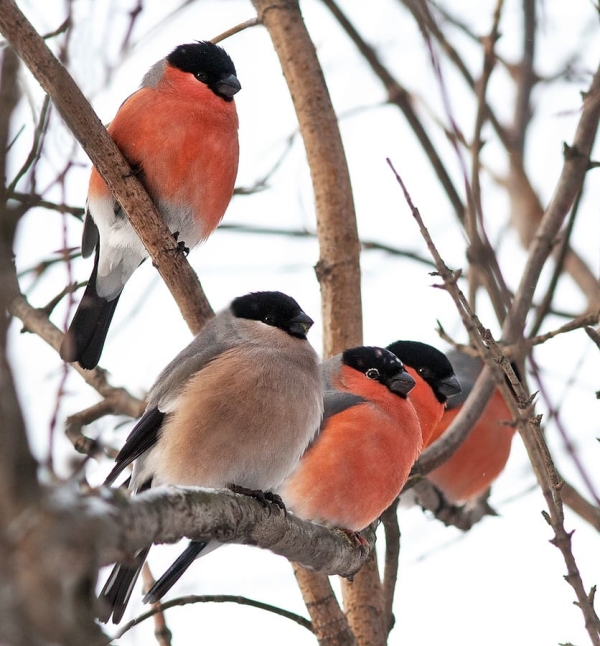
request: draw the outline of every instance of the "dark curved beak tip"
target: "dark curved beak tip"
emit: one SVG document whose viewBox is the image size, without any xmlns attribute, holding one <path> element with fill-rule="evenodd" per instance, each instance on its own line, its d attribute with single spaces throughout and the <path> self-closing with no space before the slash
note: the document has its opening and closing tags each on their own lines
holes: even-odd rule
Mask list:
<svg viewBox="0 0 600 646">
<path fill-rule="evenodd" d="M 413 377 L 407 372 L 403 372 L 392 379 L 390 383 L 390 388 L 393 392 L 405 397 L 414 387 L 416 383 Z"/>
<path fill-rule="evenodd" d="M 447 397 L 458 394 L 462 392 L 462 388 L 456 376 L 452 374 L 452 376 L 444 379 L 439 382 L 438 389 L 441 394 Z"/>
<path fill-rule="evenodd" d="M 239 81 L 235 75 L 231 74 L 223 79 L 219 81 L 218 85 L 220 93 L 230 98 L 234 96 L 238 92 L 241 90 L 241 85 Z"/>
<path fill-rule="evenodd" d="M 314 322 L 305 312 L 301 311 L 301 312 L 292 319 L 291 318 L 289 330 L 291 333 L 306 336 L 306 335 L 314 323 Z"/>
</svg>

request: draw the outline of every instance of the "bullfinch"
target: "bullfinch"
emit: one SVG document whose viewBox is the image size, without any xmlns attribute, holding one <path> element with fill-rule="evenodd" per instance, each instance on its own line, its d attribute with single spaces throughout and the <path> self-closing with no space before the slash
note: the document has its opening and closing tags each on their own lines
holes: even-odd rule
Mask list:
<svg viewBox="0 0 600 646">
<path fill-rule="evenodd" d="M 279 498 L 272 493 L 294 468 L 319 427 L 323 412 L 323 393 L 317 355 L 305 337 L 313 322 L 294 299 L 280 292 L 256 292 L 234 299 L 230 305 L 210 320 L 190 344 L 163 370 L 149 392 L 147 408 L 127 439 L 105 484 L 111 484 L 128 465 L 134 463 L 129 488 L 133 494 L 161 484 L 226 488 L 276 502 Z M 100 595 L 105 607 L 100 619 L 107 622 L 111 615 L 115 624 L 121 619 L 135 582 L 149 549 L 141 550 L 131 564 L 116 564 Z"/>
<path fill-rule="evenodd" d="M 402 362 L 393 354 L 384 349 L 358 346 L 326 361 L 321 368 L 324 390 L 324 415 L 319 432 L 292 473 L 278 490 L 287 508 L 301 518 L 341 528 L 361 544 L 360 530 L 366 527 L 384 511 L 399 493 L 421 448 L 421 435 L 416 413 L 405 397 L 414 386 L 414 380 L 404 369 Z M 143 601 L 154 603 L 161 599 L 205 548 L 207 543 L 193 541 L 150 590 Z"/>
<path fill-rule="evenodd" d="M 417 412 L 423 437 L 423 448 L 427 447 L 430 443 L 435 430 L 443 415 L 448 397 L 461 393 L 461 386 L 454 372 L 453 366 L 444 353 L 432 346 L 421 342 L 400 340 L 386 347 L 401 359 L 408 373 L 415 378 L 416 386 L 410 391 L 409 399 Z"/>
<path fill-rule="evenodd" d="M 399 494 L 422 448 L 422 437 L 417 415 L 407 396 L 415 385 L 415 380 L 406 371 L 401 360 L 386 349 L 374 347 L 359 347 L 349 349 L 325 362 L 323 368 L 325 413 L 319 432 L 294 470 L 278 490 L 288 509 L 301 518 L 344 529 L 358 538 L 358 532 L 377 519 Z"/>
<path fill-rule="evenodd" d="M 220 222 L 232 197 L 239 159 L 238 118 L 233 97 L 241 89 L 233 62 L 223 49 L 209 42 L 196 42 L 176 47 L 169 55 L 152 66 L 144 77 L 140 88 L 122 104 L 108 128 L 109 133 L 148 192 L 168 226 L 183 247 L 190 248 L 207 238 Z M 97 171 L 93 167 L 89 184 L 81 254 L 87 258 L 95 251 L 94 267 L 84 294 L 61 346 L 60 354 L 64 361 L 77 362 L 84 368 L 91 369 L 97 365 L 117 303 L 126 282 L 148 254 L 118 203 Z"/>
<path fill-rule="evenodd" d="M 448 502 L 455 504 L 462 504 L 476 499 L 485 492 L 502 471 L 507 463 L 515 430 L 510 411 L 499 390 L 495 390 L 478 420 L 468 436 L 451 457 L 443 464 L 428 475 L 428 479 L 441 491 Z M 456 416 L 471 390 L 482 368 L 481 359 L 453 350 L 447 353 L 462 386 L 462 393 L 449 397 L 447 408 L 431 439 L 432 442 L 442 435 Z"/>
</svg>

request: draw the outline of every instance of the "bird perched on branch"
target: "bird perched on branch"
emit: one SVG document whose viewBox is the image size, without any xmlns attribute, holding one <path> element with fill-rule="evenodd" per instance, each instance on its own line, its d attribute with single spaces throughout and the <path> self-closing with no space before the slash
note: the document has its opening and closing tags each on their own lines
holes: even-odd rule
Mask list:
<svg viewBox="0 0 600 646">
<path fill-rule="evenodd" d="M 364 540 L 359 533 L 384 511 L 399 493 L 421 448 L 421 433 L 416 415 L 406 396 L 414 385 L 414 381 L 396 356 L 384 349 L 372 347 L 357 347 L 349 350 L 325 362 L 321 367 L 324 389 L 324 415 L 320 430 L 293 472 L 278 490 L 287 508 L 300 517 L 343 529 L 361 545 Z M 192 541 L 180 556 L 160 578 L 143 600 L 154 604 L 164 596 L 196 558 L 205 552 L 206 543 Z"/>
<path fill-rule="evenodd" d="M 126 467 L 133 463 L 130 490 L 136 493 L 155 486 L 172 484 L 216 488 L 226 488 L 279 504 L 281 499 L 272 493 L 295 466 L 319 427 L 323 411 L 323 395 L 317 355 L 305 337 L 313 322 L 292 298 L 279 292 L 256 292 L 234 299 L 230 306 L 211 319 L 191 343 L 163 370 L 149 392 L 147 408 L 127 439 L 106 482 L 110 485 Z M 148 547 L 137 554 L 132 564 L 117 564 L 100 594 L 102 620 L 120 622 L 133 587 L 148 552 Z"/>
<path fill-rule="evenodd" d="M 428 475 L 428 479 L 441 490 L 447 501 L 453 504 L 462 504 L 475 500 L 485 492 L 504 469 L 509 458 L 512 440 L 515 432 L 511 413 L 500 392 L 496 389 L 469 435 L 448 460 Z M 452 349 L 448 355 L 462 386 L 462 393 L 449 398 L 447 408 L 430 441 L 432 442 L 442 435 L 456 416 L 471 391 L 483 365 L 480 359 Z"/>
<path fill-rule="evenodd" d="M 239 159 L 238 118 L 233 97 L 241 89 L 233 62 L 223 49 L 209 42 L 196 42 L 178 46 L 168 56 L 152 66 L 143 79 L 141 87 L 122 104 L 108 128 L 109 133 L 144 186 L 170 229 L 184 248 L 192 248 L 210 235 L 220 222 L 232 197 Z M 94 267 L 84 294 L 61 347 L 61 356 L 65 361 L 78 362 L 83 368 L 91 369 L 97 366 L 117 303 L 126 282 L 148 254 L 125 214 L 94 167 L 90 179 L 81 254 L 87 258 L 95 251 Z"/>
<path fill-rule="evenodd" d="M 415 380 L 416 384 L 414 389 L 410 391 L 409 400 L 413 405 L 418 415 L 423 437 L 423 447 L 425 448 L 432 442 L 432 438 L 445 410 L 448 398 L 461 392 L 461 385 L 454 372 L 453 366 L 444 353 L 430 345 L 415 341 L 400 341 L 387 345 L 387 349 L 394 353 L 404 364 L 407 371 Z"/>
<path fill-rule="evenodd" d="M 292 473 L 278 490 L 288 509 L 301 518 L 345 529 L 356 534 L 378 518 L 399 494 L 422 448 L 422 437 L 417 415 L 407 396 L 416 383 L 406 371 L 402 362 L 388 350 L 375 347 L 357 347 L 345 351 L 323 363 L 325 412 L 320 431 Z"/>
</svg>

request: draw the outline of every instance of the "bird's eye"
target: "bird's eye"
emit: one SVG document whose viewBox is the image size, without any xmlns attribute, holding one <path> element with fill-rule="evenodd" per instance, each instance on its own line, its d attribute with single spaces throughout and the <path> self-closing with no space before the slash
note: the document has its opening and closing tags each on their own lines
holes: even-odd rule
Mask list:
<svg viewBox="0 0 600 646">
<path fill-rule="evenodd" d="M 273 315 L 267 314 L 269 315 L 264 316 L 263 321 L 266 325 L 274 326 L 276 323 L 275 317 Z"/>
<path fill-rule="evenodd" d="M 372 380 L 376 380 L 378 379 L 380 375 L 379 371 L 375 368 L 371 368 L 366 371 L 365 375 L 368 379 Z"/>
<path fill-rule="evenodd" d="M 426 379 L 432 377 L 432 371 L 428 368 L 425 367 L 418 369 L 418 373 L 424 378 Z"/>
<path fill-rule="evenodd" d="M 208 75 L 207 73 L 203 71 L 200 71 L 196 73 L 195 76 L 198 80 L 204 83 L 208 80 Z"/>
</svg>

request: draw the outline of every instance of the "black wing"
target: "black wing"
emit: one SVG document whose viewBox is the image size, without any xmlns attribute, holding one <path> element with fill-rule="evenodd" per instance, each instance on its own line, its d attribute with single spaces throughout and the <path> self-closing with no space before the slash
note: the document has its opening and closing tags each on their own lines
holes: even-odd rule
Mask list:
<svg viewBox="0 0 600 646">
<path fill-rule="evenodd" d="M 116 458 L 116 464 L 108 476 L 105 481 L 105 485 L 110 485 L 126 467 L 156 444 L 165 413 L 155 407 L 147 410 L 133 429 Z"/>
</svg>

